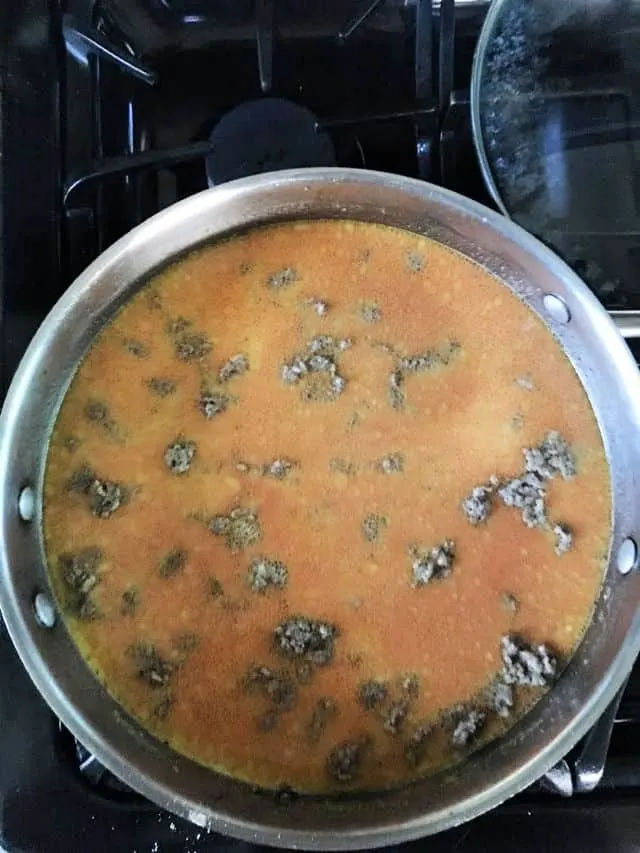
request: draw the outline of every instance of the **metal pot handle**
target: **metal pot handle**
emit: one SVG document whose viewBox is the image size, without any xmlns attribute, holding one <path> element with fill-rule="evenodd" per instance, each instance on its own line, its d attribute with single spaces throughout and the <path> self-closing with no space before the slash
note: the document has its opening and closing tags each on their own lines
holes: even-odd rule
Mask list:
<svg viewBox="0 0 640 853">
<path fill-rule="evenodd" d="M 564 797 L 570 797 L 575 793 L 588 793 L 594 790 L 602 779 L 614 724 L 623 695 L 626 688 L 627 680 L 625 682 L 600 718 L 576 750 L 549 770 L 540 781 L 543 788 Z"/>
<path fill-rule="evenodd" d="M 609 313 L 624 338 L 628 340 L 636 339 L 640 338 L 640 311 L 628 310 L 609 311 Z"/>
<path fill-rule="evenodd" d="M 554 765 L 540 780 L 542 787 L 564 797 L 569 797 L 576 793 L 590 792 L 598 785 L 602 777 L 614 723 L 627 681 L 625 683 L 593 728 L 583 740 L 576 752 Z M 622 336 L 628 340 L 640 339 L 640 311 L 627 310 L 609 311 Z"/>
</svg>

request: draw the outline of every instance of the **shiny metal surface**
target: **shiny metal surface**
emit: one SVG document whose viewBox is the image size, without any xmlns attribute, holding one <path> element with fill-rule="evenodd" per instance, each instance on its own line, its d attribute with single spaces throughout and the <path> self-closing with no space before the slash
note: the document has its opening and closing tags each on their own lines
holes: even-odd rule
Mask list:
<svg viewBox="0 0 640 853">
<path fill-rule="evenodd" d="M 486 16 L 475 49 L 470 91 L 473 137 L 483 179 L 498 208 L 548 245 L 571 265 L 602 301 L 622 309 L 627 303 L 627 295 L 635 292 L 637 250 L 640 232 L 640 206 L 634 189 L 638 180 L 637 138 L 640 125 L 640 85 L 636 58 L 640 50 L 640 2 L 564 0 L 493 0 Z"/>
<path fill-rule="evenodd" d="M 51 312 L 33 340 L 15 376 L 0 419 L 0 606 L 11 637 L 35 684 L 58 717 L 103 764 L 140 793 L 197 824 L 244 839 L 278 846 L 317 849 L 372 848 L 434 833 L 473 818 L 521 790 L 555 765 L 587 732 L 617 694 L 640 648 L 640 571 L 621 576 L 611 559 L 600 599 L 582 645 L 552 691 L 503 738 L 472 756 L 465 764 L 400 791 L 343 799 L 281 798 L 258 792 L 184 759 L 145 733 L 105 692 L 82 661 L 60 619 L 52 628 L 43 628 L 34 617 L 34 594 L 49 591 L 41 537 L 41 494 L 48 435 L 63 394 L 82 355 L 98 331 L 157 268 L 188 248 L 251 224 L 290 218 L 343 217 L 391 224 L 428 235 L 482 264 L 496 275 L 548 323 L 574 365 L 588 393 L 602 431 L 611 472 L 613 495 L 612 556 L 626 537 L 640 538 L 640 378 L 635 362 L 615 326 L 597 300 L 563 262 L 530 235 L 498 214 L 444 189 L 393 175 L 336 168 L 273 173 L 245 179 L 190 197 L 145 222 L 105 252 L 76 280 Z M 571 322 L 557 325 L 544 313 L 543 296 L 553 291 L 570 309 Z M 35 519 L 25 523 L 18 511 L 19 494 L 26 485 L 33 485 L 37 498 Z"/>
<path fill-rule="evenodd" d="M 611 311 L 610 315 L 623 337 L 630 340 L 640 338 L 640 311 L 624 310 L 619 311 Z"/>
<path fill-rule="evenodd" d="M 145 66 L 131 55 L 122 52 L 114 47 L 102 36 L 98 32 L 86 33 L 79 29 L 73 17 L 66 13 L 63 18 L 63 36 L 66 48 L 69 54 L 81 64 L 88 65 L 90 56 L 98 55 L 118 66 L 133 77 L 151 86 L 157 84 L 157 77 L 155 72 Z"/>
<path fill-rule="evenodd" d="M 615 720 L 626 685 L 626 681 L 609 706 L 596 723 L 584 740 L 579 755 L 574 762 L 575 780 L 574 784 L 576 793 L 587 793 L 593 791 L 599 784 L 603 777 L 608 750 Z"/>
<path fill-rule="evenodd" d="M 493 171 L 490 165 L 485 140 L 482 123 L 482 102 L 481 93 L 482 77 L 485 66 L 487 50 L 493 38 L 495 26 L 502 13 L 504 3 L 510 0 L 493 0 L 485 18 L 476 46 L 473 60 L 470 87 L 470 108 L 473 139 L 480 170 L 486 186 L 494 202 L 498 208 L 505 216 L 509 216 L 509 212 L 498 188 Z"/>
</svg>

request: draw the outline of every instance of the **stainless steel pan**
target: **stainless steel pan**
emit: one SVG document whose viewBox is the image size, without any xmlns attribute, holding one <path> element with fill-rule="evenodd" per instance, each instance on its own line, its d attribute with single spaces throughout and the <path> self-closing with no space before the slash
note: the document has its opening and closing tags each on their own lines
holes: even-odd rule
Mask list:
<svg viewBox="0 0 640 853">
<path fill-rule="evenodd" d="M 58 718 L 116 775 L 156 803 L 201 825 L 245 839 L 274 845 L 324 849 L 349 849 L 380 846 L 438 832 L 482 813 L 528 785 L 550 768 L 586 733 L 616 694 L 640 649 L 640 573 L 635 570 L 640 532 L 640 377 L 632 356 L 607 313 L 571 270 L 542 244 L 508 220 L 456 194 L 416 181 L 381 173 L 321 169 L 278 173 L 249 178 L 196 195 L 158 214 L 124 237 L 91 265 L 58 302 L 34 338 L 12 383 L 0 420 L 0 602 L 7 627 L 28 672 Z M 47 441 L 61 398 L 79 361 L 99 329 L 154 270 L 192 246 L 249 225 L 289 218 L 343 217 L 390 224 L 430 236 L 468 256 L 496 274 L 547 323 L 578 371 L 600 424 L 612 476 L 614 521 L 609 566 L 595 614 L 581 647 L 551 692 L 502 739 L 469 758 L 464 765 L 399 791 L 360 798 L 334 799 L 280 798 L 255 791 L 181 757 L 149 736 L 119 708 L 88 670 L 52 605 L 41 539 L 41 496 Z"/>
</svg>

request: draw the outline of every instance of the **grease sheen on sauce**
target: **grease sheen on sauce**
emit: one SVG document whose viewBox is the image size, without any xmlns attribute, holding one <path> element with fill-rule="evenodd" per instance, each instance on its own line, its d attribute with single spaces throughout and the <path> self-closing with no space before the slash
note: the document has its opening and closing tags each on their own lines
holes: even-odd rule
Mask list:
<svg viewBox="0 0 640 853">
<path fill-rule="evenodd" d="M 611 526 L 608 472 L 598 428 L 581 384 L 553 338 L 527 307 L 481 268 L 427 238 L 385 227 L 338 220 L 268 226 L 199 250 L 163 270 L 124 307 L 91 347 L 66 395 L 51 440 L 45 486 L 44 529 L 52 580 L 74 640 L 107 688 L 140 722 L 183 753 L 211 767 L 271 789 L 283 784 L 308 792 L 396 785 L 465 756 L 449 746 L 450 734 L 436 728 L 417 767 L 406 763 L 408 738 L 420 723 L 438 724 L 443 711 L 476 698 L 500 669 L 500 637 L 508 632 L 551 647 L 566 661 L 581 638 L 599 590 Z M 550 429 L 561 431 L 576 455 L 578 476 L 548 484 L 548 511 L 573 529 L 574 549 L 558 558 L 548 534 L 524 527 L 517 512 L 500 505 L 485 525 L 471 527 L 459 509 L 465 494 L 494 474 L 513 476 L 522 469 L 522 448 L 537 445 Z M 291 662 L 275 654 L 273 630 L 296 614 L 326 620 L 339 628 L 332 660 L 297 682 L 294 706 L 274 710 L 262 689 L 247 689 L 245 675 L 258 665 L 295 675 Z M 299 386 L 282 383 L 281 367 L 321 333 L 353 342 L 337 359 L 346 389 L 330 402 L 306 401 Z M 405 674 L 417 674 L 419 685 L 399 734 L 391 734 L 357 698 L 362 682 L 380 679 L 396 697 Z M 90 594 L 98 615 L 79 619 L 59 573 L 59 555 L 100 548 L 99 581 Z M 454 342 L 460 346 L 449 363 L 405 379 L 402 410 L 390 406 L 389 383 L 395 352 L 408 356 Z M 451 576 L 417 589 L 411 586 L 409 546 L 434 546 L 447 538 L 456 542 L 456 562 Z M 69 489 L 69 477 L 85 465 L 101 478 L 126 486 L 126 500 L 106 519 L 91 515 L 85 494 Z M 213 535 L 204 522 L 237 506 L 252 508 L 261 520 L 260 540 L 234 551 L 225 535 Z M 357 780 L 340 785 L 326 771 L 333 747 L 365 737 L 368 741 Z M 173 667 L 169 685 L 151 686 L 130 648 L 152 645 Z M 252 590 L 249 570 L 260 557 L 282 562 L 287 584 Z M 194 443 L 188 470 L 176 473 L 165 464 L 165 450 L 179 441 Z M 538 696 L 521 692 L 511 721 L 491 719 L 477 745 L 499 734 Z M 225 392 L 227 403 L 213 418 L 202 415 L 202 390 Z M 249 369 L 220 383 L 218 372 L 235 354 L 245 355 Z M 175 343 L 182 323 L 184 335 L 200 336 L 197 354 Z M 103 419 L 87 418 L 87 404 L 98 401 L 107 409 Z M 284 476 L 269 475 L 269 464 L 281 459 L 292 463 Z M 402 459 L 385 471 L 384 458 Z"/>
</svg>

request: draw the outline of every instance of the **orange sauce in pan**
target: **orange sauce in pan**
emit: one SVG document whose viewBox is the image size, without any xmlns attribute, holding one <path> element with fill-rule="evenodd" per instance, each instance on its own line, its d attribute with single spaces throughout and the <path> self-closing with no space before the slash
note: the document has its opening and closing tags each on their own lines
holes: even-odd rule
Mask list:
<svg viewBox="0 0 640 853">
<path fill-rule="evenodd" d="M 511 685 L 511 704 L 498 715 L 491 688 L 503 680 L 502 637 L 516 637 L 534 650 L 543 643 L 562 667 L 581 639 L 599 591 L 610 537 L 610 483 L 600 433 L 580 381 L 551 335 L 531 311 L 485 270 L 426 238 L 395 229 L 346 221 L 320 221 L 263 227 L 196 251 L 154 276 L 96 338 L 65 395 L 49 446 L 44 505 L 44 532 L 52 582 L 71 634 L 98 677 L 128 712 L 180 752 L 217 770 L 270 789 L 283 785 L 305 792 L 380 788 L 400 784 L 457 761 L 513 724 L 553 681 L 549 676 L 538 687 Z M 523 448 L 538 448 L 550 431 L 558 431 L 575 467 L 575 476 L 544 478 L 546 523 L 530 529 L 498 491 L 524 471 Z M 464 498 L 494 475 L 487 521 L 473 525 L 461 507 Z M 568 552 L 556 554 L 557 522 L 572 535 Z M 439 565 L 429 565 L 430 554 L 447 543 Z"/>
</svg>

